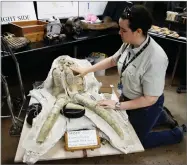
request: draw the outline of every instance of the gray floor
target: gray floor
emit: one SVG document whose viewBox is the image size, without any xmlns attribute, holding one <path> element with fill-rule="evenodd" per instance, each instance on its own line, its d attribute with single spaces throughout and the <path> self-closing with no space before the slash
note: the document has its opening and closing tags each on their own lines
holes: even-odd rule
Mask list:
<svg viewBox="0 0 187 165">
<path fill-rule="evenodd" d="M 187 158 L 186 151 L 186 135 L 184 139 L 181 143 L 173 145 L 160 147 L 146 150 L 145 152 L 125 155 L 119 155 L 100 157 L 86 158 L 78 159 L 64 160 L 44 162 L 39 162 L 37 163 L 50 164 L 143 164 L 147 165 L 150 164 L 179 165 L 183 165 L 187 163 L 186 158 Z M 166 86 L 164 91 L 165 97 L 165 105 L 172 113 L 180 124 L 186 123 L 187 110 L 186 107 L 186 94 L 176 94 L 176 86 L 172 87 L 169 84 L 171 78 L 166 78 Z M 2 142 L 1 147 L 2 145 L 2 150 L 1 155 L 2 153 L 1 161 L 2 159 L 2 164 L 6 164 L 13 163 L 14 158 L 16 153 L 17 146 L 19 141 L 19 137 L 10 137 L 8 132 L 11 125 L 10 119 L 2 119 Z M 112 70 L 107 71 L 107 75 L 111 75 L 115 76 L 114 80 L 111 83 L 115 84 L 118 80 L 118 76 L 116 76 L 116 71 Z"/>
</svg>

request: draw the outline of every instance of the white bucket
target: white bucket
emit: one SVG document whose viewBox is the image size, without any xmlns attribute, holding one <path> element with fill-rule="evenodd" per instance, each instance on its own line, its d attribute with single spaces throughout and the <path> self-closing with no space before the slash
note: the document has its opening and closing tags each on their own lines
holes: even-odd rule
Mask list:
<svg viewBox="0 0 187 165">
<path fill-rule="evenodd" d="M 101 71 L 96 71 L 95 74 L 95 76 L 105 76 L 105 70 L 99 70 Z M 106 57 L 102 56 L 98 58 L 95 58 L 94 63 L 95 64 L 105 59 L 105 58 Z"/>
</svg>

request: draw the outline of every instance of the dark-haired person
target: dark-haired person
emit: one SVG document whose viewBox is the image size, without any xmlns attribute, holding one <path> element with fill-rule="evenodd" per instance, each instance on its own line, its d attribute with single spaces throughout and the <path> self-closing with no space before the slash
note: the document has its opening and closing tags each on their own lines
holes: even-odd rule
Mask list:
<svg viewBox="0 0 187 165">
<path fill-rule="evenodd" d="M 94 65 L 87 68 L 72 68 L 72 70 L 79 73 L 83 76 L 90 72 L 93 72 L 113 67 L 117 65 L 120 78 L 120 82 L 119 86 L 121 90 L 120 102 L 116 102 L 112 100 L 103 100 L 97 103 L 102 106 L 119 110 L 124 109 L 126 110 L 130 121 L 134 128 L 140 140 L 145 148 L 155 147 L 163 145 L 178 143 L 183 139 L 183 134 L 186 130 L 185 124 L 179 127 L 167 112 L 163 109 L 164 98 L 163 94 L 164 90 L 166 70 L 168 65 L 168 59 L 166 54 L 162 48 L 148 35 L 148 30 L 152 26 L 152 21 L 150 13 L 143 6 L 135 5 L 131 9 L 127 8 L 123 13 L 119 21 L 120 28 L 119 33 L 123 42 L 121 48 L 112 56 Z M 160 124 L 165 124 L 167 123 L 171 125 L 172 129 L 156 132 L 152 132 L 152 128 Z"/>
</svg>

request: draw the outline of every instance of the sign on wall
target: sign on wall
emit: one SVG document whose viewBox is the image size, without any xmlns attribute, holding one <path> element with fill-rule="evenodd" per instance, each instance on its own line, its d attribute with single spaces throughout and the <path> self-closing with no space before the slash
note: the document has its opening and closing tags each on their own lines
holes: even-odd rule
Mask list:
<svg viewBox="0 0 187 165">
<path fill-rule="evenodd" d="M 37 2 L 37 9 L 38 15 L 38 19 L 45 19 L 52 18 L 54 16 L 60 18 L 66 18 L 74 16 L 78 16 L 78 3 L 77 1 L 61 2 L 53 1 L 55 2 L 44 2 L 40 1 L 42 2 Z"/>
<path fill-rule="evenodd" d="M 2 11 L 1 20 L 1 24 L 8 24 L 10 22 L 19 21 L 34 20 L 38 19 L 36 17 L 36 15 L 33 2 L 7 2 L 3 1 L 2 4 Z"/>
<path fill-rule="evenodd" d="M 57 2 L 53 1 L 55 2 L 37 2 L 37 7 L 38 19 L 48 19 L 53 17 L 54 16 L 60 18 L 68 18 L 74 16 L 85 16 L 88 14 L 102 15 L 104 11 L 107 4 L 107 1 L 103 2 L 97 1 L 99 2 L 86 1 L 88 2 L 77 1 L 61 2 Z"/>
<path fill-rule="evenodd" d="M 97 15 L 102 15 L 104 11 L 107 4 L 107 1 L 103 2 L 97 1 L 99 2 L 93 2 L 89 1 L 85 2 L 85 1 L 83 2 L 79 2 L 79 15 L 82 16 L 86 16 L 88 14 L 93 14 L 99 16 Z"/>
</svg>

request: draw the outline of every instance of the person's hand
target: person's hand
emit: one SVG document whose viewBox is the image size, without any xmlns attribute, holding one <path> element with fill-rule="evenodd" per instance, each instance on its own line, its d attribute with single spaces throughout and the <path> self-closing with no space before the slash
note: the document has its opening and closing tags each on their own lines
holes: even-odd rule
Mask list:
<svg viewBox="0 0 187 165">
<path fill-rule="evenodd" d="M 83 77 L 87 74 L 87 68 L 77 67 L 71 67 L 71 69 L 73 72 L 78 74 Z"/>
<path fill-rule="evenodd" d="M 104 107 L 106 109 L 115 109 L 115 107 L 116 101 L 112 100 L 102 100 L 97 103 L 97 104 Z"/>
</svg>

